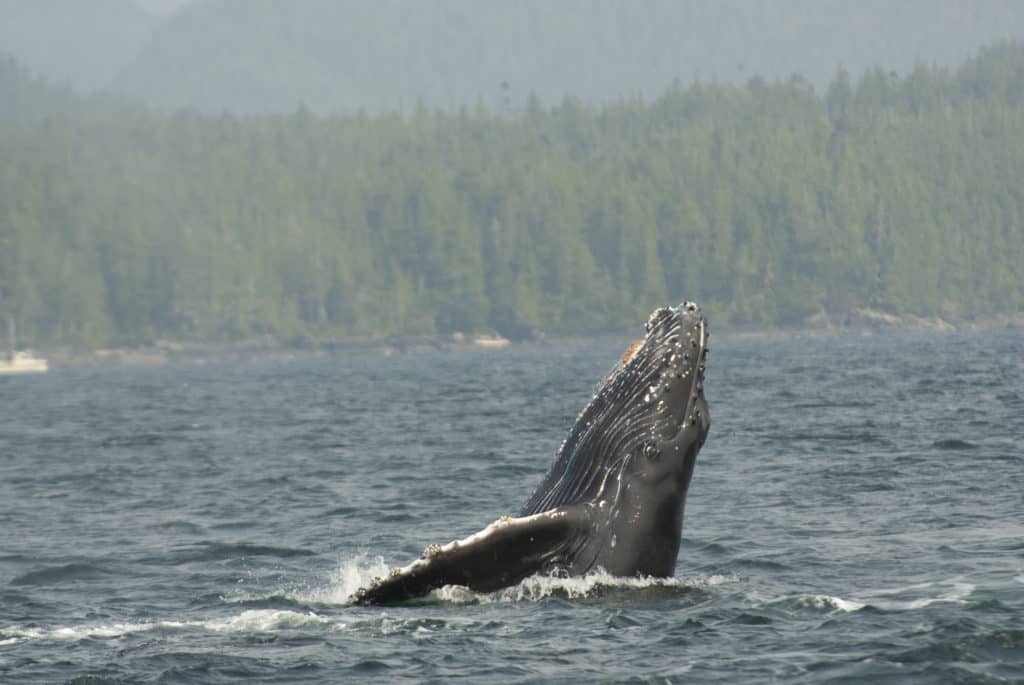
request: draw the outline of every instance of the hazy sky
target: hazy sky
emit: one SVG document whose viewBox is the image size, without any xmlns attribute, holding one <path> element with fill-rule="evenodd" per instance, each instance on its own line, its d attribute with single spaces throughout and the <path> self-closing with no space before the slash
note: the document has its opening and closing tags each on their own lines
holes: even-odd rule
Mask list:
<svg viewBox="0 0 1024 685">
<path fill-rule="evenodd" d="M 195 1 L 196 0 L 133 0 L 136 4 L 152 12 L 170 12 L 182 6 Z"/>
</svg>

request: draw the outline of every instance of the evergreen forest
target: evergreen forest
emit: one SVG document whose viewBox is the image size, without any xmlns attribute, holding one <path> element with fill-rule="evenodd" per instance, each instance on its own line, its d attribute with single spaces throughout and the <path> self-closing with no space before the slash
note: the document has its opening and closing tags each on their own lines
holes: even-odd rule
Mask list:
<svg viewBox="0 0 1024 685">
<path fill-rule="evenodd" d="M 513 337 L 635 329 L 653 307 L 686 299 L 701 301 L 714 323 L 785 325 L 868 307 L 894 313 L 964 317 L 1020 310 L 1024 299 L 1024 44 L 1000 42 L 953 70 L 921 65 L 903 77 L 877 68 L 855 76 L 840 70 L 822 94 L 801 77 L 736 85 L 709 82 L 677 83 L 652 100 L 630 99 L 597 106 L 570 97 L 550 106 L 531 96 L 495 110 L 482 104 L 449 112 L 419 106 L 404 114 L 320 115 L 302 107 L 287 115 L 162 113 L 110 97 L 77 95 L 35 80 L 11 58 L 0 61 L 0 317 L 16 324 L 20 342 L 38 347 L 133 345 L 157 340 L 230 341 L 268 335 L 281 339 L 495 331 Z"/>
</svg>

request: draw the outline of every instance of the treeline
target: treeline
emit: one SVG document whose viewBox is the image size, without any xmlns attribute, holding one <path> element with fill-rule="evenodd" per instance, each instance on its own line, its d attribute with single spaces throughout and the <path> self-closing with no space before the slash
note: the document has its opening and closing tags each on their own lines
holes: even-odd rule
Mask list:
<svg viewBox="0 0 1024 685">
<path fill-rule="evenodd" d="M 182 112 L 166 116 L 116 103 L 77 102 L 29 80 L 11 61 L 0 65 L 0 316 L 15 320 L 21 339 L 33 344 L 125 345 L 157 339 L 228 340 L 267 334 L 282 337 L 497 331 L 510 335 L 598 331 L 634 326 L 656 305 L 688 298 L 701 301 L 718 322 L 779 324 L 867 305 L 896 313 L 960 316 L 1019 310 L 1024 289 L 1024 45 L 1001 43 L 952 72 L 921 66 L 904 78 L 876 70 L 854 80 L 841 71 L 821 97 L 801 77 L 770 83 L 755 78 L 743 87 L 710 84 L 676 85 L 652 102 L 630 101 L 596 108 L 570 98 L 550 109 L 531 98 L 515 113 L 473 108 L 447 114 L 420 108 L 410 115 L 322 117 L 302 109 L 289 116 L 218 117 Z"/>
</svg>

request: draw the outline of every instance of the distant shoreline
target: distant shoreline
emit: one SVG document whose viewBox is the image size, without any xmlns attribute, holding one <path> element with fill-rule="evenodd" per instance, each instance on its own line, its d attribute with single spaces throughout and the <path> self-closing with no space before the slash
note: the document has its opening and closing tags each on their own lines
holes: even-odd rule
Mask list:
<svg viewBox="0 0 1024 685">
<path fill-rule="evenodd" d="M 152 365 L 175 363 L 198 364 L 255 359 L 287 359 L 350 354 L 374 354 L 387 356 L 426 349 L 455 351 L 476 350 L 500 350 L 508 345 L 508 341 L 492 336 L 468 339 L 461 334 L 432 336 L 426 335 L 280 340 L 270 336 L 228 343 L 161 341 L 149 345 L 96 349 L 61 347 L 39 350 L 53 368 Z M 719 340 L 756 340 L 808 336 L 873 335 L 917 331 L 935 333 L 981 330 L 1024 329 L 1024 313 L 991 315 L 970 319 L 957 320 L 911 315 L 896 315 L 869 309 L 861 309 L 843 316 L 820 314 L 792 326 L 712 325 L 713 337 Z M 511 347 L 584 344 L 636 337 L 634 332 L 622 331 L 590 335 L 541 336 L 511 343 Z"/>
<path fill-rule="evenodd" d="M 910 332 L 951 333 L 969 331 L 1012 329 L 1024 329 L 1024 313 L 986 315 L 968 319 L 947 318 L 935 316 L 927 317 L 910 314 L 895 315 L 878 310 L 863 308 L 841 315 L 817 314 L 798 324 L 790 326 L 724 326 L 713 330 L 719 339 L 756 339 L 780 337 L 850 335 L 869 336 L 879 334 Z"/>
</svg>

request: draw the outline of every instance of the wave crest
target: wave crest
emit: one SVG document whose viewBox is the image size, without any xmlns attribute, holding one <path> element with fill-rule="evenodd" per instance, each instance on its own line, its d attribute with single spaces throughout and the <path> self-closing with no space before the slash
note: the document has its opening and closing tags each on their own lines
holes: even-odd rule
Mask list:
<svg viewBox="0 0 1024 685">
<path fill-rule="evenodd" d="M 866 605 L 860 602 L 852 600 L 847 600 L 837 596 L 816 594 L 812 595 L 799 595 L 782 599 L 775 603 L 785 608 L 805 609 L 829 612 L 837 611 L 846 612 L 854 612 L 863 609 Z"/>
</svg>

